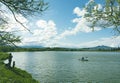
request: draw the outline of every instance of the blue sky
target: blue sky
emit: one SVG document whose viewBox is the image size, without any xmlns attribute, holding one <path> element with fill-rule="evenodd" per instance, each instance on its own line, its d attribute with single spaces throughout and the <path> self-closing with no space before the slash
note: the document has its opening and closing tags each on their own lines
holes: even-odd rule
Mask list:
<svg viewBox="0 0 120 83">
<path fill-rule="evenodd" d="M 33 34 L 32 34 L 27 31 L 17 23 L 14 21 L 12 20 L 15 19 L 11 17 L 12 23 L 10 23 L 11 29 L 8 29 L 8 31 L 21 30 L 23 31 L 18 32 L 17 35 L 20 35 L 23 43 L 17 44 L 21 46 L 26 45 L 42 46 L 49 47 L 75 47 L 79 48 L 84 47 L 92 47 L 100 45 L 103 45 L 115 47 L 120 46 L 120 36 L 115 37 L 113 32 L 112 29 L 112 28 L 103 29 L 100 27 L 96 27 L 94 32 L 92 32 L 91 28 L 88 26 L 86 20 L 83 18 L 82 17 L 85 12 L 83 8 L 89 1 L 90 0 L 47 0 L 45 1 L 49 2 L 49 9 L 43 13 L 43 15 L 32 16 L 28 17 L 28 19 L 23 17 L 22 15 L 18 15 L 20 21 L 31 30 Z M 104 2 L 102 1 L 104 0 L 95 0 L 95 1 L 100 4 L 100 8 Z M 10 11 L 9 13 L 9 17 L 11 15 Z"/>
</svg>

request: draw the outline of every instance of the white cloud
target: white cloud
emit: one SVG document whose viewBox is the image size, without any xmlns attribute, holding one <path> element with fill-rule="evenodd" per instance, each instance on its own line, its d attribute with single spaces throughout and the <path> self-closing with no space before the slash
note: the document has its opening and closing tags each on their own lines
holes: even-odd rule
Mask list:
<svg viewBox="0 0 120 83">
<path fill-rule="evenodd" d="M 41 28 L 43 28 L 47 27 L 47 22 L 44 20 L 40 20 L 36 22 L 36 25 Z"/>
<path fill-rule="evenodd" d="M 81 9 L 78 7 L 76 7 L 73 11 L 74 14 L 77 14 L 77 16 L 82 16 L 86 13 L 85 9 Z"/>
<path fill-rule="evenodd" d="M 120 40 L 120 36 L 114 37 L 116 36 L 111 36 L 113 37 L 110 37 L 106 38 L 108 37 L 104 38 L 100 38 L 96 40 L 86 42 L 82 43 L 76 43 L 78 44 L 73 43 L 59 42 L 53 43 L 53 46 L 60 47 L 71 47 L 75 48 L 73 47 L 78 48 L 91 47 L 99 46 L 103 45 L 112 47 L 116 47 L 120 46 L 120 42 L 117 42 Z M 52 44 L 51 43 L 51 45 L 52 45 Z"/>
<path fill-rule="evenodd" d="M 114 37 L 116 36 L 111 36 L 113 37 L 105 38 L 101 38 L 97 40 L 95 40 L 88 42 L 82 43 L 77 46 L 82 47 L 92 47 L 102 45 L 114 47 L 116 47 L 120 46 L 120 42 L 117 42 L 120 40 L 120 36 Z"/>
<path fill-rule="evenodd" d="M 57 25 L 51 20 L 48 21 L 48 22 L 44 20 L 40 20 L 36 22 L 36 25 L 40 28 L 49 28 L 47 27 L 52 28 L 53 28 Z"/>
<path fill-rule="evenodd" d="M 0 3 L 1 6 L 0 7 L 3 12 L 2 11 L 0 15 L 2 18 L 6 18 L 4 19 L 9 23 L 5 25 L 3 29 L 0 29 L 2 31 L 8 31 L 9 32 L 14 31 L 18 30 L 16 31 L 20 30 L 24 30 L 26 29 L 22 27 L 20 23 L 16 22 L 16 21 L 11 11 L 4 5 Z M 23 16 L 20 14 L 16 14 L 15 12 L 15 15 L 16 19 L 22 23 L 23 24 L 25 24 L 23 25 L 27 27 L 28 20 Z"/>
<path fill-rule="evenodd" d="M 28 35 L 28 33 L 26 33 L 21 37 L 23 37 L 22 44 L 23 45 L 36 45 L 40 46 L 41 45 L 48 46 L 49 42 L 50 44 L 52 40 L 53 42 L 53 40 L 56 36 L 57 35 L 57 31 L 56 24 L 55 25 L 54 21 L 51 20 L 47 21 L 43 20 L 39 20 L 35 23 L 37 24 L 33 26 L 37 28 L 33 28 L 35 29 L 33 30 L 32 31 L 33 34 Z M 24 36 L 27 35 L 29 36 Z"/>
<path fill-rule="evenodd" d="M 76 32 L 76 33 L 79 32 L 84 32 L 89 33 L 87 32 L 92 32 L 92 29 L 90 28 L 91 24 L 92 23 L 88 22 L 86 18 L 84 18 L 84 16 L 86 13 L 85 9 L 82 9 L 82 10 L 78 7 L 77 7 L 73 10 L 75 11 L 76 9 L 80 11 L 79 12 L 73 12 L 79 16 L 77 17 L 74 19 L 73 18 L 73 23 L 77 23 L 74 29 Z M 101 30 L 101 28 L 99 27 L 95 27 L 94 30 L 97 31 Z"/>
<path fill-rule="evenodd" d="M 57 31 L 56 31 L 56 24 L 52 20 L 49 20 L 48 22 L 44 20 L 39 20 L 39 21 L 37 21 L 37 25 L 39 29 L 34 30 L 33 33 L 35 36 L 40 36 L 41 35 L 41 36 L 44 36 L 47 37 L 48 39 L 55 36 L 57 34 Z M 44 23 L 42 24 L 42 23 Z M 45 24 L 43 25 L 43 24 Z"/>
<path fill-rule="evenodd" d="M 75 7 L 73 11 L 74 13 L 75 14 L 79 17 L 74 18 L 72 21 L 74 23 L 76 23 L 76 26 L 70 30 L 66 30 L 57 37 L 56 39 L 60 39 L 66 37 L 67 36 L 74 35 L 80 32 L 82 32 L 87 33 L 92 32 L 93 29 L 91 27 L 90 29 L 91 23 L 86 20 L 86 18 L 84 18 L 84 14 L 86 13 L 85 9 L 81 9 L 78 7 L 76 7 L 76 9 Z M 99 27 L 94 27 L 94 31 L 98 31 L 102 29 Z"/>
</svg>

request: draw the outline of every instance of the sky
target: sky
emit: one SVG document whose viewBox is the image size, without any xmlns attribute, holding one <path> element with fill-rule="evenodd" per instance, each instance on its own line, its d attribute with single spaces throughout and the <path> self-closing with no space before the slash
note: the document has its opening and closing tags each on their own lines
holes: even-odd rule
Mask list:
<svg viewBox="0 0 120 83">
<path fill-rule="evenodd" d="M 107 46 L 116 47 L 120 46 L 120 36 L 118 36 L 114 35 L 114 32 L 112 28 L 108 28 L 104 29 L 101 27 L 95 27 L 95 29 L 93 32 L 92 30 L 88 25 L 88 23 L 86 19 L 84 18 L 83 17 L 86 12 L 84 9 L 85 5 L 89 3 L 89 1 L 94 1 L 92 0 L 46 0 L 44 1 L 49 2 L 49 8 L 42 14 L 43 15 L 39 14 L 35 16 L 30 16 L 27 18 L 24 17 L 20 14 L 16 14 L 17 17 L 19 21 L 20 21 L 33 33 L 31 33 L 24 28 L 18 23 L 15 21 L 10 11 L 4 6 L 0 7 L 5 11 L 4 15 L 5 17 L 5 15 L 11 19 L 7 20 L 9 21 L 9 25 L 6 25 L 5 31 L 13 31 L 13 33 L 19 36 L 21 36 L 21 43 L 17 44 L 19 46 L 34 46 L 53 47 L 63 47 L 78 48 L 91 47 L 104 45 Z M 101 8 L 103 3 L 104 3 L 103 0 L 95 0 L 98 4 L 99 2 L 99 8 Z M 16 32 L 17 31 L 19 32 Z"/>
</svg>

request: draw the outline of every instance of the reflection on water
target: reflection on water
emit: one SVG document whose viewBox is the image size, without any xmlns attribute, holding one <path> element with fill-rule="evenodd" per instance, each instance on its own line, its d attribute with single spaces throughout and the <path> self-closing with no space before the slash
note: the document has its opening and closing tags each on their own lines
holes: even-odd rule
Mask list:
<svg viewBox="0 0 120 83">
<path fill-rule="evenodd" d="M 75 83 L 79 82 L 81 83 L 85 81 L 88 82 L 101 82 L 101 83 L 105 82 L 109 83 L 120 82 L 119 77 L 120 79 L 120 53 L 118 52 L 57 52 L 53 51 L 51 52 L 48 51 L 44 52 L 16 52 L 12 53 L 14 57 L 13 60 L 17 61 L 16 62 L 16 66 L 27 71 L 32 74 L 33 77 L 41 82 L 41 83 L 46 82 L 56 83 L 61 82 L 63 83 L 68 82 L 72 83 L 71 82 Z M 85 62 L 83 62 L 79 60 L 77 60 L 83 56 L 86 57 L 88 57 L 89 61 Z"/>
</svg>

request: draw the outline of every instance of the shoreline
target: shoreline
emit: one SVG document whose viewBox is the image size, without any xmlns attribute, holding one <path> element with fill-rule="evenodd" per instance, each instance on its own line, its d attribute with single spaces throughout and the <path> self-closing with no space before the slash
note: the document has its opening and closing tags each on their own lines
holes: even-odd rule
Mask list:
<svg viewBox="0 0 120 83">
<path fill-rule="evenodd" d="M 0 83 L 19 83 L 17 82 L 22 83 L 40 83 L 38 81 L 32 78 L 32 75 L 27 72 L 26 71 L 16 67 L 14 68 L 10 67 L 9 69 L 4 62 L 4 60 L 7 60 L 9 56 L 9 54 L 4 52 L 0 52 Z"/>
</svg>

